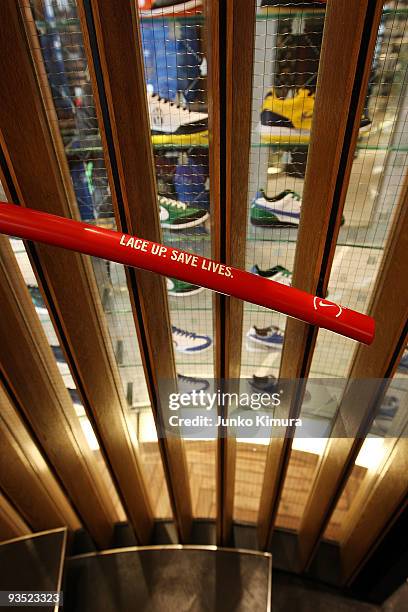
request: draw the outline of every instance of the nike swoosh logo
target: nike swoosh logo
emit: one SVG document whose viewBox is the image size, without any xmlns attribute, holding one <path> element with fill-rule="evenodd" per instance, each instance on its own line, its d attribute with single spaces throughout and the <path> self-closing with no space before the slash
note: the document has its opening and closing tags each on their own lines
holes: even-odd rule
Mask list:
<svg viewBox="0 0 408 612">
<path fill-rule="evenodd" d="M 322 308 L 330 307 L 338 309 L 338 311 L 334 318 L 339 318 L 343 311 L 343 309 L 340 305 L 328 303 L 326 303 L 322 300 L 317 297 L 314 297 L 313 301 L 314 309 L 318 311 L 318 307 L 324 307 Z"/>
<path fill-rule="evenodd" d="M 169 218 L 169 213 L 164 207 L 160 207 L 160 221 L 167 221 Z"/>
</svg>

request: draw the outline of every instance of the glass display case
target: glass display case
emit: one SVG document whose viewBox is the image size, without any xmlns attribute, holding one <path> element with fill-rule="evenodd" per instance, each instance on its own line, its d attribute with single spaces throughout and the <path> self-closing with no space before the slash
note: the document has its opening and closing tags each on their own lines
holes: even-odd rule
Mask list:
<svg viewBox="0 0 408 612">
<path fill-rule="evenodd" d="M 67 168 L 73 217 L 99 227 L 137 234 L 178 249 L 229 263 L 238 257 L 248 272 L 284 285 L 296 287 L 363 313 L 372 315 L 389 270 L 394 242 L 401 243 L 398 226 L 407 190 L 408 150 L 407 110 L 408 2 L 360 3 L 351 11 L 335 2 L 262 0 L 246 3 L 199 1 L 158 4 L 143 1 L 120 4 L 130 23 L 118 23 L 103 3 L 80 0 L 20 0 L 20 8 L 55 152 L 55 168 Z M 149 277 L 108 260 L 92 258 L 92 276 L 102 311 L 95 314 L 107 336 L 102 355 L 111 355 L 125 404 L 122 441 L 129 441 L 154 518 L 190 524 L 196 519 L 216 522 L 218 543 L 229 543 L 232 523 L 258 526 L 259 547 L 270 548 L 274 527 L 301 540 L 305 533 L 316 488 L 336 433 L 345 394 L 354 377 L 386 379 L 380 393 L 369 400 L 353 433 L 354 445 L 333 470 L 339 481 L 330 517 L 315 517 L 325 540 L 343 547 L 349 542 L 370 487 L 380 483 L 406 432 L 407 354 L 401 352 L 403 329 L 386 343 L 383 336 L 367 355 L 355 341 L 311 325 L 298 326 L 284 314 L 246 302 L 240 304 L 195 284 L 167 277 L 161 294 L 145 291 Z M 299 416 L 303 428 L 287 428 L 282 436 L 236 434 L 168 439 L 161 435 L 163 413 L 158 399 L 164 371 L 173 376 L 179 393 L 209 392 L 233 363 L 241 392 L 279 394 L 285 377 L 302 381 L 287 407 L 269 410 L 268 416 Z M 10 241 L 89 445 L 102 467 L 103 460 L 71 358 L 65 356 L 21 240 Z M 112 92 L 113 76 L 125 74 L 112 48 L 126 49 L 134 64 Z M 343 41 L 333 15 L 341 15 L 348 28 L 345 45 L 352 50 L 340 58 Z M 123 150 L 123 133 L 128 129 L 140 145 Z M 240 174 L 246 179 L 240 194 L 228 185 Z M 117 498 L 119 520 L 128 519 L 128 509 Z M 241 49 L 253 51 L 252 62 L 243 64 Z M 248 35 L 242 15 L 253 18 L 254 27 Z M 127 125 L 118 127 L 125 107 Z M 233 148 L 248 136 L 248 147 Z M 368 366 L 355 367 L 357 357 Z M 238 114 L 246 104 L 250 114 Z M 133 158 L 127 167 L 122 158 Z"/>
</svg>

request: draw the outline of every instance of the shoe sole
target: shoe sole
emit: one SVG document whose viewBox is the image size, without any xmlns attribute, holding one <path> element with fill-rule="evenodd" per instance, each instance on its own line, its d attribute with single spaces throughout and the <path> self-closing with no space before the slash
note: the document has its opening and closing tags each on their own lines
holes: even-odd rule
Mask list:
<svg viewBox="0 0 408 612">
<path fill-rule="evenodd" d="M 206 213 L 205 215 L 198 220 L 190 221 L 191 222 L 181 224 L 173 225 L 166 223 L 161 223 L 161 227 L 165 229 L 179 230 L 184 229 L 195 227 L 200 225 L 204 223 L 209 217 L 209 213 Z"/>
<path fill-rule="evenodd" d="M 176 145 L 193 146 L 193 145 L 200 146 L 208 146 L 209 142 L 208 137 L 208 130 L 204 131 L 191 134 L 155 134 L 151 136 L 151 140 L 153 145 L 158 146 L 172 146 Z"/>
<path fill-rule="evenodd" d="M 201 7 L 201 2 L 197 2 L 196 0 L 188 0 L 184 2 L 177 5 L 172 5 L 165 7 L 159 7 L 155 9 L 147 10 L 143 10 L 139 12 L 142 17 L 158 17 L 175 14 L 179 15 L 188 12 L 190 12 Z M 181 7 L 179 11 L 176 11 L 177 7 Z"/>
<path fill-rule="evenodd" d="M 371 123 L 359 128 L 359 133 L 365 133 L 370 132 L 371 128 L 372 128 L 372 124 Z"/>
<path fill-rule="evenodd" d="M 296 224 L 284 221 L 275 221 L 268 223 L 254 219 L 250 219 L 252 225 L 260 227 L 270 227 L 291 228 L 298 228 L 300 224 Z"/>
<path fill-rule="evenodd" d="M 310 141 L 310 131 L 306 130 L 298 130 L 289 128 L 269 126 L 265 126 L 260 123 L 258 130 L 261 135 L 261 142 L 264 144 L 285 143 L 292 144 L 308 144 Z M 359 133 L 362 134 L 369 132 L 371 128 L 371 124 L 359 129 Z"/>
<path fill-rule="evenodd" d="M 275 344 L 266 344 L 263 342 L 254 338 L 247 336 L 247 343 L 253 343 L 257 345 L 257 346 L 261 346 L 268 350 L 281 350 L 283 345 L 284 344 L 279 345 Z"/>
<path fill-rule="evenodd" d="M 258 130 L 260 133 L 262 142 L 266 143 L 281 142 L 306 143 L 310 140 L 310 130 L 298 130 L 294 128 L 287 128 L 275 126 L 266 126 L 259 123 Z"/>
<path fill-rule="evenodd" d="M 192 350 L 185 349 L 185 350 L 177 348 L 177 346 L 175 347 L 175 351 L 185 354 L 191 354 L 202 353 L 208 351 L 211 347 L 212 349 L 212 344 L 210 344 L 210 345 L 204 348 L 199 348 Z"/>
<path fill-rule="evenodd" d="M 198 294 L 199 293 L 205 289 L 204 287 L 200 287 L 196 289 L 188 292 L 183 292 L 179 293 L 171 291 L 168 291 L 168 295 L 174 297 L 186 297 Z"/>
</svg>

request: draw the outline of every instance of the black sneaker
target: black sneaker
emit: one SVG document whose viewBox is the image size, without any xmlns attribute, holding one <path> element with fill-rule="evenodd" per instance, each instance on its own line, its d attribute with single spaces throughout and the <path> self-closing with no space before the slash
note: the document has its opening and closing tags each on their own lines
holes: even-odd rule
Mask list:
<svg viewBox="0 0 408 612">
<path fill-rule="evenodd" d="M 272 393 L 276 392 L 277 384 L 277 380 L 274 376 L 270 375 L 264 376 L 259 376 L 253 375 L 252 378 L 248 381 L 250 385 L 255 391 L 259 392 L 268 393 Z"/>
<path fill-rule="evenodd" d="M 209 388 L 209 384 L 208 380 L 202 378 L 198 378 L 186 376 L 177 373 L 178 383 L 178 387 L 179 393 L 186 393 L 190 394 L 194 391 L 198 392 L 205 391 Z"/>
<path fill-rule="evenodd" d="M 304 8 L 305 10 L 310 9 L 321 8 L 319 9 L 325 8 L 326 0 L 316 0 L 308 2 L 304 0 L 262 0 L 261 4 L 261 8 L 274 7 L 282 7 L 287 9 L 296 8 Z"/>
</svg>

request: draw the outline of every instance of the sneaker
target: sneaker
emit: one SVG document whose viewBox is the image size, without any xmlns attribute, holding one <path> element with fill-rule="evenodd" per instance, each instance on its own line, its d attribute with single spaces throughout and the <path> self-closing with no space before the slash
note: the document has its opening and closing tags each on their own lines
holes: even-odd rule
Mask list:
<svg viewBox="0 0 408 612">
<path fill-rule="evenodd" d="M 404 372 L 408 373 L 408 349 L 405 349 L 405 350 L 402 357 L 397 369 L 402 372 Z"/>
<path fill-rule="evenodd" d="M 368 115 L 366 110 L 364 110 L 361 119 L 360 124 L 359 133 L 363 133 L 369 131 L 371 126 L 371 120 Z"/>
<path fill-rule="evenodd" d="M 249 381 L 248 381 L 251 387 L 258 392 L 268 393 L 272 393 L 276 392 L 277 386 L 277 380 L 274 376 L 270 375 L 264 376 L 256 376 L 255 373 Z"/>
<path fill-rule="evenodd" d="M 201 8 L 202 6 L 202 0 L 139 0 L 138 5 L 142 16 L 158 16 L 158 17 L 176 14 L 192 13 Z"/>
<path fill-rule="evenodd" d="M 77 405 L 82 406 L 82 402 L 77 390 L 75 389 L 68 388 L 68 391 L 70 395 L 72 402 Z"/>
<path fill-rule="evenodd" d="M 307 89 L 300 88 L 294 97 L 286 98 L 278 98 L 273 89 L 269 91 L 264 100 L 261 112 L 261 120 L 260 131 L 264 142 L 292 141 L 296 143 L 305 143 L 309 142 L 313 116 L 315 96 L 314 92 Z M 365 114 L 361 118 L 360 131 L 366 131 L 371 123 L 370 118 Z"/>
<path fill-rule="evenodd" d="M 61 375 L 64 377 L 71 374 L 69 367 L 65 359 L 65 357 L 61 348 L 59 345 L 51 345 L 51 348 L 55 358 L 59 370 Z"/>
<path fill-rule="evenodd" d="M 286 190 L 273 197 L 267 197 L 263 190 L 259 190 L 251 206 L 250 220 L 253 225 L 265 227 L 275 226 L 284 227 L 298 227 L 300 218 L 301 200 L 300 196 L 295 191 Z"/>
<path fill-rule="evenodd" d="M 204 290 L 204 287 L 199 286 L 183 281 L 176 279 L 170 278 L 166 278 L 168 293 L 170 296 L 177 297 L 191 296 L 199 293 Z"/>
<path fill-rule="evenodd" d="M 205 391 L 209 388 L 209 384 L 208 380 L 201 378 L 190 377 L 179 374 L 177 374 L 178 382 L 178 389 L 179 393 L 191 393 L 194 391 L 198 392 Z"/>
<path fill-rule="evenodd" d="M 160 223 L 162 228 L 169 229 L 178 230 L 195 227 L 205 222 L 209 217 L 209 213 L 204 210 L 188 206 L 186 203 L 168 198 L 163 196 L 158 196 L 158 200 L 160 211 Z"/>
<path fill-rule="evenodd" d="M 270 349 L 281 349 L 283 344 L 284 332 L 277 327 L 276 326 L 272 326 L 264 328 L 258 328 L 254 326 L 249 329 L 246 335 L 247 339 L 250 343 L 256 344 Z"/>
<path fill-rule="evenodd" d="M 261 8 L 274 7 L 283 7 L 287 9 L 294 8 L 298 9 L 299 8 L 309 9 L 318 8 L 323 8 L 323 6 L 326 2 L 326 0 L 316 0 L 312 1 L 298 0 L 261 0 Z"/>
<path fill-rule="evenodd" d="M 212 342 L 211 338 L 207 336 L 197 334 L 180 329 L 172 325 L 172 334 L 174 346 L 177 352 L 188 353 L 195 353 L 205 351 L 211 346 Z"/>
<path fill-rule="evenodd" d="M 376 416 L 378 418 L 392 420 L 394 417 L 399 407 L 399 400 L 394 396 L 386 396 L 383 401 L 380 407 Z"/>
<path fill-rule="evenodd" d="M 264 100 L 261 112 L 261 121 L 260 130 L 263 140 L 268 142 L 272 141 L 289 140 L 293 139 L 296 143 L 309 141 L 313 115 L 314 103 L 314 94 L 306 89 L 300 89 L 294 97 L 288 98 L 278 98 L 272 88 L 266 96 Z"/>
<path fill-rule="evenodd" d="M 27 285 L 30 295 L 36 311 L 39 317 L 42 322 L 49 320 L 49 314 L 46 306 L 44 302 L 40 291 L 38 286 L 31 285 Z"/>
<path fill-rule="evenodd" d="M 255 264 L 251 269 L 252 273 L 259 275 L 263 277 L 285 285 L 290 287 L 292 283 L 292 273 L 284 267 L 279 265 L 275 266 L 270 269 L 266 270 L 262 270 Z"/>
<path fill-rule="evenodd" d="M 190 111 L 184 107 L 177 103 L 161 97 L 156 94 L 148 92 L 147 94 L 152 138 L 153 144 L 183 144 L 184 142 L 191 145 L 196 144 L 200 144 L 203 139 L 208 141 L 208 115 L 204 113 Z"/>
<path fill-rule="evenodd" d="M 252 203 L 250 211 L 250 220 L 252 225 L 263 227 L 279 227 L 284 228 L 299 227 L 300 213 L 302 201 L 300 196 L 295 192 L 290 190 L 286 190 L 273 197 L 267 197 L 264 191 L 260 189 Z M 345 219 L 342 215 L 341 225 L 345 224 Z"/>
</svg>

